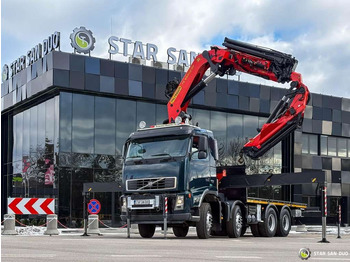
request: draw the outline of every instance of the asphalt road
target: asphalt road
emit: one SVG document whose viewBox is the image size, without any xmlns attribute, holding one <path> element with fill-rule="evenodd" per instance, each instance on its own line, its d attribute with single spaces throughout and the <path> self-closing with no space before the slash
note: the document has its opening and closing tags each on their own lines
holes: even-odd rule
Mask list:
<svg viewBox="0 0 350 262">
<path fill-rule="evenodd" d="M 340 239 L 336 239 L 336 235 L 329 235 L 327 238 L 331 243 L 317 243 L 321 238 L 321 234 L 309 233 L 292 233 L 286 238 L 275 237 L 271 238 L 255 238 L 250 234 L 238 239 L 230 239 L 226 237 L 215 237 L 205 240 L 198 239 L 192 230 L 187 238 L 180 239 L 169 233 L 167 239 L 163 239 L 161 232 L 157 232 L 152 239 L 141 239 L 138 234 L 132 234 L 128 240 L 125 233 L 105 233 L 101 236 L 93 236 L 83 237 L 78 234 L 68 234 L 56 236 L 1 236 L 1 261 L 150 261 L 154 262 L 161 261 L 259 261 L 303 261 L 298 257 L 299 249 L 304 248 L 309 248 L 312 254 L 308 261 L 350 261 L 350 235 L 345 235 Z"/>
</svg>

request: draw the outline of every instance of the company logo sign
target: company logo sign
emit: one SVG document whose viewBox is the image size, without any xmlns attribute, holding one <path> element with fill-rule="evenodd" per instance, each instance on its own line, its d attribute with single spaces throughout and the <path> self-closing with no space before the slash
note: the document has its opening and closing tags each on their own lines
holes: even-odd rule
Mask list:
<svg viewBox="0 0 350 262">
<path fill-rule="evenodd" d="M 299 257 L 303 260 L 308 260 L 306 259 L 310 258 L 311 254 L 311 252 L 309 248 L 301 248 L 299 251 Z"/>
<path fill-rule="evenodd" d="M 7 80 L 9 75 L 9 69 L 8 65 L 5 64 L 3 67 L 2 72 L 2 80 L 3 82 Z"/>
<path fill-rule="evenodd" d="M 75 28 L 70 36 L 71 42 L 72 47 L 79 53 L 83 53 L 86 54 L 93 50 L 94 49 L 95 39 L 93 36 L 92 32 L 84 27 L 79 27 L 81 28 Z"/>
</svg>

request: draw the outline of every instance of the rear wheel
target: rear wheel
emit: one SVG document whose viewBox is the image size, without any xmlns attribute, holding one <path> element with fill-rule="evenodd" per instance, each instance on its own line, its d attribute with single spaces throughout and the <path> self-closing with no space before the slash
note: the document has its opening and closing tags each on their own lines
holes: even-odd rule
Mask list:
<svg viewBox="0 0 350 262">
<path fill-rule="evenodd" d="M 201 207 L 200 205 L 199 214 L 200 218 L 199 222 L 196 223 L 196 229 L 198 238 L 202 239 L 206 239 L 210 237 L 211 232 L 212 228 L 212 221 L 213 221 L 210 204 L 208 203 L 202 203 Z"/>
<path fill-rule="evenodd" d="M 284 237 L 288 236 L 289 233 L 291 228 L 291 217 L 289 211 L 286 209 L 282 209 L 282 210 L 279 217 L 277 229 L 276 234 L 278 236 Z"/>
<path fill-rule="evenodd" d="M 270 208 L 266 211 L 264 221 L 265 222 L 259 223 L 259 231 L 261 236 L 266 237 L 272 237 L 276 234 L 277 228 L 277 216 L 276 211 L 272 208 Z"/>
<path fill-rule="evenodd" d="M 232 238 L 237 238 L 241 236 L 243 225 L 243 218 L 240 206 L 236 205 L 235 205 L 232 211 L 232 217 L 227 223 L 227 232 L 229 237 Z"/>
<path fill-rule="evenodd" d="M 189 226 L 174 226 L 173 228 L 173 232 L 176 237 L 186 237 L 187 234 L 189 230 Z"/>
<path fill-rule="evenodd" d="M 155 225 L 147 224 L 138 224 L 139 234 L 142 236 L 140 237 L 147 238 L 152 238 L 155 232 L 155 227 L 156 227 Z"/>
</svg>

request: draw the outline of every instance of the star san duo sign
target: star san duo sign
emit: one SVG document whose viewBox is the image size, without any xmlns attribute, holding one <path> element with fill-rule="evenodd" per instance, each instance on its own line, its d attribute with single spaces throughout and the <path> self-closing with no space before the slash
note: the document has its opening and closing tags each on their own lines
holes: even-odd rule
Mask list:
<svg viewBox="0 0 350 262">
<path fill-rule="evenodd" d="M 14 76 L 18 73 L 23 70 L 28 66 L 32 65 L 32 64 L 52 51 L 60 48 L 60 32 L 55 32 L 43 40 L 42 44 L 40 43 L 35 46 L 29 50 L 28 50 L 26 55 L 22 55 L 13 62 L 12 62 L 9 67 L 6 63 L 3 67 L 2 74 L 2 81 L 5 81 Z"/>
</svg>

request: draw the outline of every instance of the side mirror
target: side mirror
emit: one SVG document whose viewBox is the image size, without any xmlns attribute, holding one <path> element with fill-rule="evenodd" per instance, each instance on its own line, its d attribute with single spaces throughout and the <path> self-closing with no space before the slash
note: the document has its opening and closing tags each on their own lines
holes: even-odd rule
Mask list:
<svg viewBox="0 0 350 262">
<path fill-rule="evenodd" d="M 198 159 L 206 159 L 207 157 L 207 152 L 203 151 L 199 151 L 198 154 Z"/>
<path fill-rule="evenodd" d="M 199 137 L 198 152 L 199 150 L 198 155 L 198 159 L 206 159 L 207 157 L 208 145 L 208 141 L 207 137 L 201 136 Z"/>
<path fill-rule="evenodd" d="M 218 148 L 218 144 L 216 139 L 213 140 L 214 144 L 214 159 L 217 161 L 219 158 Z"/>
</svg>

